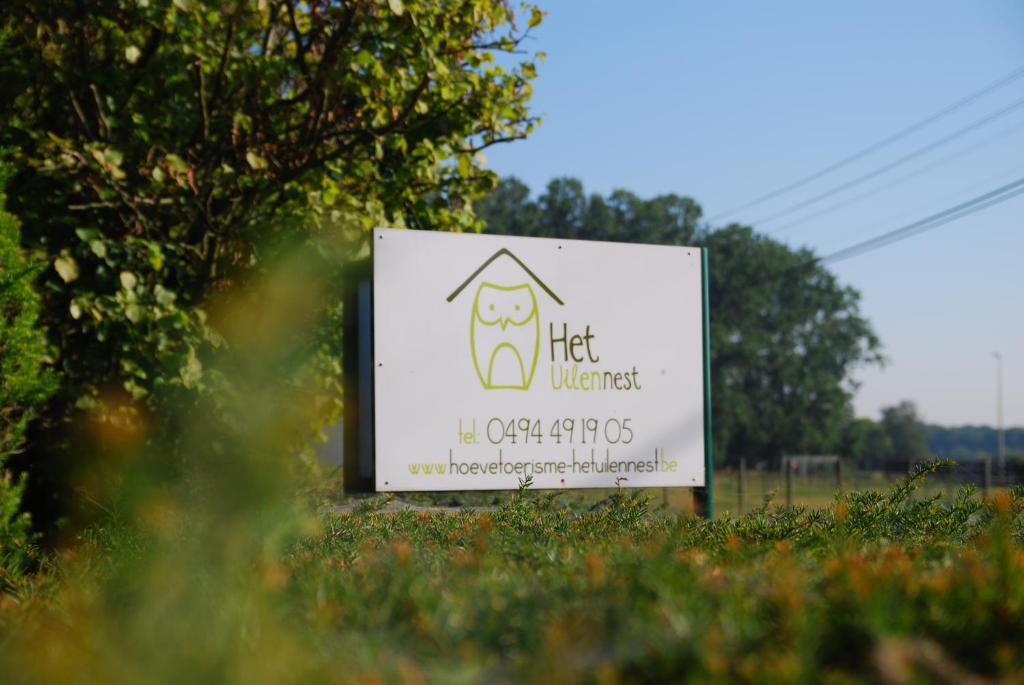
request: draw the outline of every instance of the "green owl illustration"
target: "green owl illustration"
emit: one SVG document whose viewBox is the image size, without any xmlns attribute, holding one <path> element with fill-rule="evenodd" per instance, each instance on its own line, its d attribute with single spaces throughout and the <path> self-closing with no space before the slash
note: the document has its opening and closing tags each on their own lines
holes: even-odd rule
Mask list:
<svg viewBox="0 0 1024 685">
<path fill-rule="evenodd" d="M 536 297 L 531 286 L 525 283 L 512 286 L 503 286 L 483 281 L 478 288 L 471 313 L 470 343 L 477 374 L 485 389 L 529 389 L 538 360 L 540 328 Z"/>
<path fill-rule="evenodd" d="M 564 303 L 530 268 L 508 249 L 502 247 L 487 259 L 445 299 L 450 303 L 475 282 L 479 282 L 470 315 L 470 347 L 477 376 L 485 389 L 529 390 L 538 362 L 540 335 L 540 317 L 534 285 L 560 307 Z M 516 285 L 499 285 L 495 282 L 512 283 Z M 533 282 L 521 282 L 526 276 Z M 488 276 L 476 281 L 486 271 Z"/>
</svg>

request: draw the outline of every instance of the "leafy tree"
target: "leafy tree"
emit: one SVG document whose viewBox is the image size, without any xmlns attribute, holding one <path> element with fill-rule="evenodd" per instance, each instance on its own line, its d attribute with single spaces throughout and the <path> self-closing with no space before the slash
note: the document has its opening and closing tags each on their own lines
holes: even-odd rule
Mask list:
<svg viewBox="0 0 1024 685">
<path fill-rule="evenodd" d="M 40 308 L 39 297 L 33 287 L 33 281 L 43 266 L 26 256 L 20 247 L 20 228 L 16 218 L 4 210 L 6 198 L 2 190 L 9 174 L 9 166 L 0 162 L 0 586 L 6 581 L 5 575 L 14 571 L 24 558 L 29 536 L 28 516 L 18 510 L 24 486 L 24 479 L 15 480 L 4 467 L 8 459 L 22 450 L 28 422 L 54 390 L 55 379 L 52 373 L 43 369 L 49 353 L 43 331 L 36 326 Z"/>
<path fill-rule="evenodd" d="M 350 2 L 281 0 L 100 0 L 89 4 L 67 0 L 9 0 L 0 8 L 0 143 L 16 148 L 17 173 L 10 184 L 11 208 L 25 226 L 24 244 L 47 253 L 51 267 L 43 275 L 43 320 L 56 347 L 64 382 L 42 436 L 78 406 L 114 426 L 142 423 L 223 382 L 208 363 L 216 350 L 232 343 L 220 326 L 221 303 L 263 270 L 281 245 L 307 242 L 340 261 L 367 250 L 367 228 L 381 224 L 448 230 L 474 230 L 473 200 L 496 184 L 495 174 L 482 168 L 482 149 L 529 135 L 536 122 L 527 109 L 538 56 L 507 60 L 542 17 L 540 9 L 494 0 L 354 0 Z M 325 332 L 319 370 L 323 375 L 325 420 L 338 411 L 340 398 L 339 344 Z M 339 300 L 324 296 L 324 307 L 337 309 Z"/>
<path fill-rule="evenodd" d="M 596 194 L 586 197 L 581 181 L 571 178 L 557 178 L 549 182 L 545 192 L 535 201 L 530 199 L 528 187 L 515 177 L 501 179 L 497 188 L 477 203 L 477 213 L 486 223 L 487 233 L 644 242 L 682 245 L 692 241 L 697 232 L 697 225 L 702 209 L 691 199 L 671 194 L 644 200 L 625 190 L 616 190 L 606 199 Z"/>
<path fill-rule="evenodd" d="M 541 196 L 538 203 L 540 211 L 538 229 L 541 235 L 549 235 L 549 226 L 564 226 L 570 231 L 566 237 L 572 238 L 579 237 L 588 229 L 584 224 L 584 218 L 587 212 L 587 199 L 583 191 L 583 186 L 578 180 L 570 178 L 553 179 L 547 186 L 547 192 Z"/>
<path fill-rule="evenodd" d="M 878 468 L 885 465 L 891 458 L 894 450 L 891 438 L 880 424 L 872 423 L 865 435 L 864 448 L 864 458 L 862 462 L 867 468 Z"/>
<path fill-rule="evenodd" d="M 864 468 L 895 468 L 901 471 L 916 462 L 927 459 L 931 452 L 928 442 L 928 436 L 931 429 L 921 421 L 914 403 L 904 400 L 897 405 L 882 408 L 880 420 L 858 419 L 851 426 L 851 432 L 857 435 L 850 453 Z M 952 454 L 943 454 L 942 456 L 959 456 Z"/>
<path fill-rule="evenodd" d="M 860 364 L 880 361 L 879 342 L 868 321 L 859 314 L 859 294 L 853 288 L 841 286 L 831 272 L 813 262 L 813 254 L 805 249 L 793 250 L 746 227 L 733 225 L 704 234 L 703 242 L 709 248 L 713 387 L 717 449 L 739 455 L 773 456 L 788 451 L 811 452 L 834 451 L 840 443 L 853 388 L 848 374 Z"/>
<path fill-rule="evenodd" d="M 722 460 L 738 457 L 774 457 L 789 451 L 813 452 L 838 450 L 843 444 L 845 426 L 850 423 L 851 370 L 861 364 L 880 362 L 879 343 L 871 327 L 859 312 L 859 295 L 853 288 L 841 286 L 834 275 L 816 263 L 808 250 L 795 251 L 744 226 L 732 225 L 716 230 L 698 225 L 702 208 L 692 199 L 669 194 L 646 200 L 620 189 L 605 198 L 585 195 L 581 183 L 574 179 L 554 179 L 535 203 L 529 200 L 527 187 L 516 179 L 503 179 L 497 190 L 476 205 L 490 232 L 668 244 L 702 244 L 709 247 L 715 456 Z"/>
<path fill-rule="evenodd" d="M 910 463 L 927 458 L 929 454 L 927 442 L 927 432 L 925 426 L 918 416 L 916 407 L 913 402 L 903 401 L 895 406 L 882 408 L 881 426 L 891 445 L 892 451 L 886 456 L 888 460 L 903 463 Z"/>
<path fill-rule="evenodd" d="M 476 207 L 477 214 L 486 218 L 486 230 L 490 233 L 536 236 L 540 223 L 539 206 L 530 198 L 530 188 L 514 177 L 503 178 L 492 192 L 477 202 Z"/>
<path fill-rule="evenodd" d="M 11 185 L 13 209 L 31 229 L 25 240 L 50 252 L 55 269 L 47 274 L 47 320 L 57 338 L 73 394 L 100 395 L 99 379 L 117 379 L 134 398 L 147 395 L 160 382 L 187 386 L 201 385 L 200 346 L 211 339 L 200 309 L 206 297 L 258 269 L 269 243 L 330 230 L 356 230 L 383 223 L 460 230 L 475 227 L 470 201 L 494 184 L 494 174 L 481 169 L 477 153 L 492 144 L 526 136 L 536 122 L 525 110 L 536 65 L 529 60 L 510 70 L 495 63 L 495 52 L 514 50 L 522 38 L 508 4 L 494 0 L 454 2 L 225 2 L 108 0 L 90 4 L 17 0 L 4 4 L 0 105 L 3 142 L 20 147 L 20 172 Z M 536 25 L 542 14 L 533 7 L 523 24 Z"/>
</svg>

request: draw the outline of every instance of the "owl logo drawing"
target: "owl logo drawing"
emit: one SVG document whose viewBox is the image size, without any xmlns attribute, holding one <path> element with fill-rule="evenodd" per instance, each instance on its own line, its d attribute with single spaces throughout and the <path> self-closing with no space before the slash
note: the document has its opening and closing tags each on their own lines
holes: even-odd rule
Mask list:
<svg viewBox="0 0 1024 685">
<path fill-rule="evenodd" d="M 469 339 L 471 355 L 478 379 L 486 390 L 527 390 L 531 385 L 539 358 L 540 338 L 540 318 L 537 295 L 534 285 L 560 305 L 564 304 L 526 265 L 506 248 L 495 253 L 446 299 L 451 302 L 486 271 L 487 275 L 477 286 L 470 313 Z M 533 280 L 524 282 L 524 275 Z"/>
</svg>

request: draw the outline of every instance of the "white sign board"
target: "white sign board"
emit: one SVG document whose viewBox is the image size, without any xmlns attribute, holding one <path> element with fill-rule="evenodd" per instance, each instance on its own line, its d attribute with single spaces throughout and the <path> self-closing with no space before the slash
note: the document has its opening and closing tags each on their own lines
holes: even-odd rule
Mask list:
<svg viewBox="0 0 1024 685">
<path fill-rule="evenodd" d="M 374 231 L 373 276 L 376 489 L 380 491 L 513 489 L 530 476 L 536 488 L 704 486 L 703 328 L 700 249 L 691 248 L 386 229 Z"/>
</svg>

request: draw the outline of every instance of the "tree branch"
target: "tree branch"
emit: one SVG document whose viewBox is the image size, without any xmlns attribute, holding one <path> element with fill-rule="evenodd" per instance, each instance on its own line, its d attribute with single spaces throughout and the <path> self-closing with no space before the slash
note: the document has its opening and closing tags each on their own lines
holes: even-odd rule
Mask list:
<svg viewBox="0 0 1024 685">
<path fill-rule="evenodd" d="M 208 141 L 210 136 L 209 115 L 205 92 L 205 77 L 203 73 L 201 61 L 197 60 L 193 65 L 194 79 L 195 83 L 197 103 L 200 116 L 200 121 L 192 137 L 193 143 L 196 142 L 201 134 L 203 142 Z"/>
<path fill-rule="evenodd" d="M 73 89 L 69 87 L 68 90 L 68 95 L 74 109 L 77 117 L 82 127 L 85 137 L 92 137 L 93 135 L 83 109 L 77 98 Z"/>
<path fill-rule="evenodd" d="M 94 100 L 97 112 L 97 119 L 101 128 L 102 137 L 108 141 L 110 138 L 110 128 L 104 110 L 100 93 L 95 83 L 90 83 L 89 88 L 93 95 Z"/>
<path fill-rule="evenodd" d="M 212 87 L 211 106 L 215 107 L 220 98 L 224 75 L 232 42 L 243 11 L 246 5 L 246 0 L 239 0 L 228 26 L 227 32 Z"/>
<path fill-rule="evenodd" d="M 461 154 L 474 154 L 490 147 L 493 145 L 511 142 L 518 140 L 525 139 L 527 134 L 524 132 L 506 136 L 494 138 L 487 141 L 480 145 L 460 149 L 456 151 Z"/>
<path fill-rule="evenodd" d="M 300 70 L 308 81 L 309 77 L 309 69 L 306 60 L 306 47 L 303 42 L 303 35 L 300 31 L 296 20 L 293 1 L 289 0 L 284 0 L 296 46 L 296 62 Z"/>
</svg>

